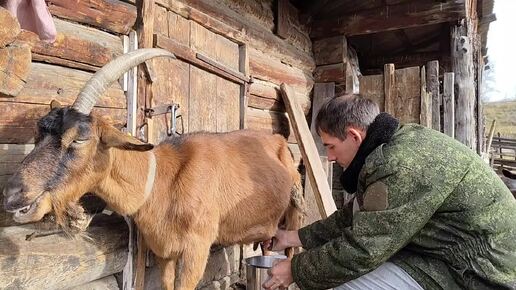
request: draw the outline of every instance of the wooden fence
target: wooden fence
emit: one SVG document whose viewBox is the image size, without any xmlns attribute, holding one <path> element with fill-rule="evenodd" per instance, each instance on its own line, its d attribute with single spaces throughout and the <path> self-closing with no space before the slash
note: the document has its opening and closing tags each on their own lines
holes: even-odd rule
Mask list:
<svg viewBox="0 0 516 290">
<path fill-rule="evenodd" d="M 506 138 L 499 136 L 493 137 L 491 146 L 490 163 L 496 172 L 501 172 L 501 169 L 507 169 L 511 171 L 516 171 L 516 139 L 510 138 Z"/>
</svg>

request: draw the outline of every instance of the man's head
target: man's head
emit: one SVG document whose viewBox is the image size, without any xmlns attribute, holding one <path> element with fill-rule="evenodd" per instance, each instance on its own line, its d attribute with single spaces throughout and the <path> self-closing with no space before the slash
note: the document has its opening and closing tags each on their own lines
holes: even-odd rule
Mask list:
<svg viewBox="0 0 516 290">
<path fill-rule="evenodd" d="M 325 103 L 319 111 L 316 120 L 316 128 L 326 148 L 329 161 L 335 161 L 343 167 L 347 167 L 351 163 L 364 139 L 369 126 L 374 120 L 379 113 L 378 105 L 370 100 L 357 95 L 345 95 L 331 99 Z"/>
</svg>

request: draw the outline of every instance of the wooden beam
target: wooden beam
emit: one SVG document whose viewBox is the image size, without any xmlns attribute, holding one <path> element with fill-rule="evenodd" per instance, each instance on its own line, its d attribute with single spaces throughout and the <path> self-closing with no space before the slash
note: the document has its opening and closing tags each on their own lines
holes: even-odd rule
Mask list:
<svg viewBox="0 0 516 290">
<path fill-rule="evenodd" d="M 449 73 L 444 73 L 443 88 L 443 133 L 455 139 L 455 104 L 454 73 L 448 72 Z"/>
<path fill-rule="evenodd" d="M 397 68 L 401 68 L 415 66 L 420 66 L 425 65 L 428 61 L 439 60 L 441 65 L 449 63 L 450 59 L 448 55 L 438 51 L 433 52 L 426 52 L 410 53 L 398 55 L 382 56 L 373 56 L 361 59 L 360 66 L 365 69 L 382 68 L 384 64 L 389 63 L 395 64 Z"/>
<path fill-rule="evenodd" d="M 29 45 L 24 43 L 16 43 L 0 49 L 0 94 L 11 97 L 17 96 L 23 88 L 29 75 L 31 66 L 31 49 Z"/>
<path fill-rule="evenodd" d="M 321 39 L 313 42 L 313 50 L 316 66 L 340 63 L 347 59 L 347 42 L 346 37 L 342 36 L 336 36 L 334 37 Z"/>
<path fill-rule="evenodd" d="M 395 110 L 396 106 L 397 94 L 395 74 L 395 68 L 394 64 L 385 64 L 384 69 L 384 94 L 385 98 L 384 102 L 384 111 L 394 116 L 395 116 Z"/>
<path fill-rule="evenodd" d="M 41 41 L 37 41 L 32 49 L 33 53 L 37 54 L 39 59 L 50 63 L 54 63 L 64 65 L 75 62 L 81 65 L 87 65 L 100 67 L 104 65 L 115 57 L 123 54 L 123 47 L 122 42 L 119 37 L 113 35 L 100 30 L 90 28 L 85 26 L 54 18 L 54 22 L 58 32 L 56 41 L 52 43 Z"/>
<path fill-rule="evenodd" d="M 464 24 L 453 28 L 451 33 L 452 67 L 455 74 L 455 80 L 457 91 L 457 105 L 455 109 L 456 119 L 456 139 L 472 149 L 476 150 L 476 141 L 475 137 L 476 133 L 475 126 L 475 105 L 476 99 L 475 76 L 473 57 L 474 51 L 471 36 Z"/>
<path fill-rule="evenodd" d="M 293 90 L 287 85 L 281 83 L 281 90 L 283 98 L 296 137 L 299 143 L 303 159 L 305 163 L 307 174 L 313 187 L 316 201 L 322 218 L 326 218 L 336 211 L 336 207 L 332 195 L 317 149 L 309 129 L 304 115 L 299 105 L 295 100 Z"/>
<path fill-rule="evenodd" d="M 440 131 L 441 125 L 440 117 L 441 113 L 440 110 L 441 104 L 441 100 L 439 80 L 439 62 L 436 60 L 427 63 L 426 68 L 426 91 L 430 94 L 431 102 L 431 109 L 432 123 L 431 127 L 435 130 Z"/>
<path fill-rule="evenodd" d="M 120 0 L 92 0 L 88 1 L 72 0 L 49 0 L 48 5 L 49 9 L 52 14 L 61 18 L 91 25 L 92 26 L 123 34 L 127 34 L 135 23 L 137 13 L 135 6 Z"/>
<path fill-rule="evenodd" d="M 311 38 L 318 38 L 328 37 L 341 34 L 345 36 L 375 33 L 377 32 L 402 29 L 426 25 L 454 21 L 465 17 L 465 0 L 435 1 L 419 0 L 405 2 L 400 4 L 388 5 L 378 8 L 361 11 L 342 16 L 336 19 L 323 20 L 315 21 L 312 26 Z"/>
<path fill-rule="evenodd" d="M 12 43 L 21 31 L 19 23 L 16 18 L 12 16 L 10 12 L 6 9 L 0 6 L 0 48 L 4 47 L 8 44 Z"/>
<path fill-rule="evenodd" d="M 341 83 L 346 82 L 346 73 L 347 63 L 338 63 L 334 64 L 317 66 L 314 72 L 314 81 L 321 83 L 330 82 L 334 82 Z"/>
<path fill-rule="evenodd" d="M 0 263 L 2 267 L 2 275 L 0 275 L 0 285 L 7 289 L 62 289 L 76 286 L 108 276 L 121 271 L 127 258 L 127 228 L 119 222 L 101 226 L 90 226 L 86 233 L 87 238 L 79 236 L 72 239 L 61 234 L 57 234 L 35 238 L 28 242 L 25 237 L 42 228 L 35 225 L 14 226 L 2 228 L 0 232 Z"/>
</svg>

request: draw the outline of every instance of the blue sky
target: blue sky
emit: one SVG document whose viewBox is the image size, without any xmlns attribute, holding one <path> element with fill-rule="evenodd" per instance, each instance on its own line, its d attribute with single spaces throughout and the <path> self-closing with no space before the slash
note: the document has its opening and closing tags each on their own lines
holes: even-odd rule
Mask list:
<svg viewBox="0 0 516 290">
<path fill-rule="evenodd" d="M 486 101 L 497 101 L 505 99 L 516 99 L 516 38 L 515 34 L 516 24 L 516 0 L 495 0 L 494 12 L 496 15 L 497 20 L 491 23 L 489 29 L 487 42 L 489 62 L 493 65 L 494 71 L 494 85 L 497 91 L 485 92 Z"/>
</svg>

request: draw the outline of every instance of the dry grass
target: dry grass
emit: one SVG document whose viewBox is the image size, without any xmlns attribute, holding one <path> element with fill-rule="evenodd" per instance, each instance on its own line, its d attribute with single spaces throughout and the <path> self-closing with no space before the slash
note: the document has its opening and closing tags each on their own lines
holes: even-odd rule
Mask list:
<svg viewBox="0 0 516 290">
<path fill-rule="evenodd" d="M 516 138 L 516 101 L 503 101 L 505 102 L 500 102 L 484 103 L 484 114 L 486 118 L 486 135 L 490 128 L 493 119 L 496 119 L 497 125 L 496 123 L 495 134 L 499 132 L 501 136 L 507 137 Z"/>
</svg>

